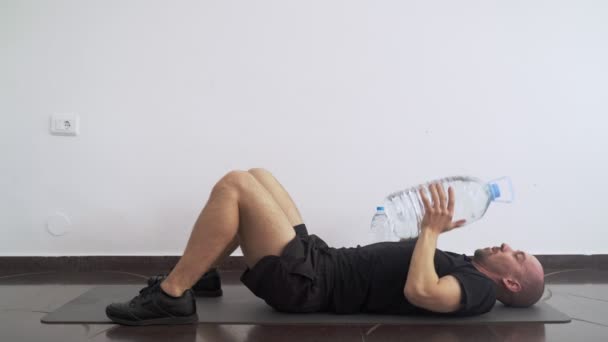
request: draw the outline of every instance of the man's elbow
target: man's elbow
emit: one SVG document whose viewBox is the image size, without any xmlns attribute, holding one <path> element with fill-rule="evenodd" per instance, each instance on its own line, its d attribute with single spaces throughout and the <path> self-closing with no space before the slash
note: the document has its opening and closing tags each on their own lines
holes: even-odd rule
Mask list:
<svg viewBox="0 0 608 342">
<path fill-rule="evenodd" d="M 461 306 L 460 302 L 462 297 L 460 286 L 457 281 L 453 276 L 447 276 L 435 287 L 427 287 L 424 289 L 408 287 L 404 292 L 407 301 L 418 307 L 435 312 L 446 313 L 457 311 Z"/>
<path fill-rule="evenodd" d="M 406 297 L 418 297 L 427 295 L 429 291 L 431 286 L 428 285 L 430 284 L 421 284 L 419 283 L 417 284 L 413 282 L 406 282 L 405 286 L 404 287 L 404 295 L 406 295 Z"/>
<path fill-rule="evenodd" d="M 405 289 L 404 290 L 404 295 L 407 300 L 411 303 L 415 305 L 418 301 L 426 296 L 424 291 L 420 289 L 412 288 L 407 288 Z"/>
</svg>

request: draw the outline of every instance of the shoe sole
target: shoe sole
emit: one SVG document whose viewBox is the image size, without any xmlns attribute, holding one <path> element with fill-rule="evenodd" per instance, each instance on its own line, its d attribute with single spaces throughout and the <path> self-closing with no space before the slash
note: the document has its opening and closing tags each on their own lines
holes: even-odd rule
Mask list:
<svg viewBox="0 0 608 342">
<path fill-rule="evenodd" d="M 109 314 L 108 316 L 113 322 L 125 325 L 134 326 L 160 325 L 174 325 L 191 324 L 198 323 L 198 314 L 192 314 L 194 315 L 179 317 L 171 317 L 152 319 L 137 321 L 132 321 L 124 320 L 119 318 L 111 317 Z"/>
</svg>

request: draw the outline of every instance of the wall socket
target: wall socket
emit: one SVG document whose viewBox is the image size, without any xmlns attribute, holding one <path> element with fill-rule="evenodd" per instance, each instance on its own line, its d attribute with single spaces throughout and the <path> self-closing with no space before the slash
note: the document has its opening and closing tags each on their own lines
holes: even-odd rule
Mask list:
<svg viewBox="0 0 608 342">
<path fill-rule="evenodd" d="M 50 127 L 50 131 L 52 135 L 56 135 L 75 136 L 79 135 L 79 119 L 78 115 L 74 114 L 55 114 L 51 116 Z"/>
</svg>

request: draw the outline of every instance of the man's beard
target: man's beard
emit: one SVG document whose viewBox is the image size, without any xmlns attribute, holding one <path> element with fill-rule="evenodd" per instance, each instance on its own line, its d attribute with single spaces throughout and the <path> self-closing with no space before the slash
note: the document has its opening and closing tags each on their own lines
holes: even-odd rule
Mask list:
<svg viewBox="0 0 608 342">
<path fill-rule="evenodd" d="M 484 249 L 477 249 L 474 254 L 473 259 L 477 261 L 481 261 L 481 260 L 485 259 Z"/>
</svg>

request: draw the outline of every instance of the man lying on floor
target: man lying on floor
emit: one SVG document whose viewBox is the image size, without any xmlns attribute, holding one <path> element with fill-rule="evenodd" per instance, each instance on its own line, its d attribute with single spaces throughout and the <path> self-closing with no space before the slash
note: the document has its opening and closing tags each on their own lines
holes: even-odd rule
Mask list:
<svg viewBox="0 0 608 342">
<path fill-rule="evenodd" d="M 194 295 L 221 295 L 220 282 L 215 267 L 240 245 L 247 267 L 240 279 L 256 295 L 277 311 L 303 313 L 315 312 L 400 314 L 404 315 L 436 313 L 463 316 L 478 315 L 490 311 L 497 300 L 508 306 L 527 307 L 538 301 L 544 292 L 544 272 L 542 266 L 534 256 L 522 251 L 516 251 L 504 243 L 499 247 L 477 249 L 472 259 L 464 255 L 436 249 L 438 235 L 463 225 L 464 221 L 452 222 L 455 201 L 453 189 L 449 188 L 447 197 L 440 184 L 429 185 L 432 201 L 421 191 L 425 212 L 418 238 L 396 242 L 382 242 L 350 248 L 332 248 L 316 235 L 309 235 L 298 210 L 287 192 L 269 172 L 263 169 L 252 169 L 248 171 L 231 171 L 213 187 L 209 199 L 196 222 L 182 257 L 168 275 L 151 278 L 145 288 L 129 302 L 110 304 L 106 309 L 106 315 L 116 323 L 131 325 L 198 323 Z M 345 227 L 343 234 L 352 233 Z"/>
</svg>

